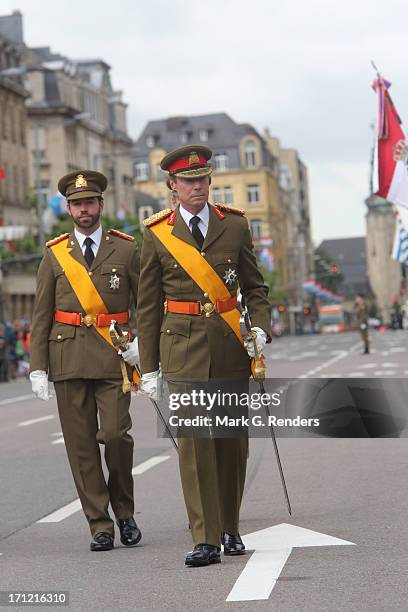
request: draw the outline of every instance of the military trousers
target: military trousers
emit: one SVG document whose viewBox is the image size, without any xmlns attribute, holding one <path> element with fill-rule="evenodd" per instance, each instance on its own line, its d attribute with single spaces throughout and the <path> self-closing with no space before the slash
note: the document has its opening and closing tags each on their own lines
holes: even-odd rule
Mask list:
<svg viewBox="0 0 408 612">
<path fill-rule="evenodd" d="M 114 524 L 108 512 L 109 502 L 117 519 L 129 518 L 134 513 L 132 468 L 133 464 L 133 440 L 129 433 L 132 425 L 129 410 L 131 393 L 122 393 L 122 379 L 102 380 L 74 379 L 54 383 L 57 399 L 60 420 L 69 462 L 82 507 L 89 524 L 92 535 L 102 531 L 114 535 Z M 103 473 L 100 448 L 99 444 L 104 445 L 104 455 L 109 475 L 107 483 Z"/>
<path fill-rule="evenodd" d="M 204 427 L 197 428 L 197 435 L 185 431 L 178 435 L 179 455 L 179 466 L 182 488 L 194 544 L 204 543 L 216 546 L 221 546 L 221 532 L 235 534 L 239 533 L 239 514 L 244 489 L 248 451 L 248 441 L 247 432 L 240 431 L 239 437 L 235 437 L 225 428 L 207 428 L 207 435 Z M 190 393 L 192 388 L 199 389 L 200 383 L 168 381 L 169 393 Z M 214 391 L 219 389 L 218 382 L 206 381 L 202 386 L 207 390 Z M 248 380 L 238 381 L 232 387 L 244 390 L 248 388 Z M 194 415 L 190 408 L 184 412 L 190 417 Z"/>
</svg>

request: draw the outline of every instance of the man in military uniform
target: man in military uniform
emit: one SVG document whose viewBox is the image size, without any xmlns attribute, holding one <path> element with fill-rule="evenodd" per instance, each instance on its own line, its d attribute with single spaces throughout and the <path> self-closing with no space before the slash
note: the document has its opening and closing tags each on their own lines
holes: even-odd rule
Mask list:
<svg viewBox="0 0 408 612">
<path fill-rule="evenodd" d="M 58 189 L 67 198 L 67 208 L 74 224 L 74 231 L 48 242 L 38 271 L 36 296 L 32 325 L 30 375 L 34 394 L 42 400 L 49 400 L 48 379 L 54 382 L 61 425 L 69 461 L 80 500 L 92 534 L 91 551 L 112 550 L 114 539 L 114 524 L 107 510 L 110 502 L 114 511 L 124 546 L 134 546 L 140 541 L 141 533 L 133 518 L 134 509 L 132 468 L 133 464 L 133 440 L 129 433 L 131 422 L 129 413 L 130 393 L 122 390 L 123 376 L 119 356 L 110 339 L 109 326 L 113 319 L 128 329 L 128 313 L 131 296 L 136 300 L 139 276 L 139 257 L 132 237 L 115 230 L 104 231 L 99 220 L 103 209 L 103 193 L 107 185 L 106 177 L 97 171 L 83 171 L 68 174 L 59 180 Z M 133 367 L 137 360 L 137 345 L 134 340 L 122 355 Z M 104 445 L 109 477 L 107 484 L 103 474 L 98 443 Z"/>
<path fill-rule="evenodd" d="M 364 350 L 363 354 L 369 354 L 370 350 L 369 344 L 368 329 L 368 317 L 367 308 L 364 296 L 362 294 L 358 294 L 355 299 L 355 312 L 359 327 L 360 334 L 364 344 Z"/>
<path fill-rule="evenodd" d="M 190 391 L 200 387 L 216 389 L 223 386 L 222 381 L 233 382 L 236 388 L 247 388 L 250 374 L 249 351 L 253 357 L 253 344 L 240 335 L 237 293 L 239 287 L 248 307 L 259 351 L 270 337 L 270 307 L 267 297 L 268 292 L 256 264 L 250 232 L 243 211 L 220 205 L 211 206 L 208 202 L 211 167 L 208 162 L 212 154 L 209 148 L 198 144 L 177 149 L 164 157 L 160 167 L 169 173 L 168 185 L 180 204 L 173 210 L 162 211 L 146 220 L 141 258 L 141 272 L 138 296 L 138 330 L 143 389 L 153 398 L 159 398 L 161 374 L 159 365 L 172 393 Z M 186 566 L 200 566 L 220 562 L 220 544 L 224 543 L 224 555 L 244 554 L 245 548 L 239 534 L 239 512 L 245 479 L 248 444 L 247 437 L 193 437 L 179 437 L 179 465 L 184 496 L 195 548 L 186 556 Z"/>
</svg>

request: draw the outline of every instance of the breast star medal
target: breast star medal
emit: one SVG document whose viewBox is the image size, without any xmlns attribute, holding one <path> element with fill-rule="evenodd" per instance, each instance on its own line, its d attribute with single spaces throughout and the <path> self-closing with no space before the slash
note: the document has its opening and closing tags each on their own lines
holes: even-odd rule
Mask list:
<svg viewBox="0 0 408 612">
<path fill-rule="evenodd" d="M 115 274 L 113 275 L 111 275 L 109 283 L 110 283 L 110 289 L 114 290 L 118 290 L 120 287 L 120 278 Z"/>
<path fill-rule="evenodd" d="M 227 285 L 231 284 L 232 285 L 237 279 L 237 275 L 236 271 L 230 268 L 229 269 L 225 271 L 225 273 L 223 277 L 223 279 Z"/>
</svg>

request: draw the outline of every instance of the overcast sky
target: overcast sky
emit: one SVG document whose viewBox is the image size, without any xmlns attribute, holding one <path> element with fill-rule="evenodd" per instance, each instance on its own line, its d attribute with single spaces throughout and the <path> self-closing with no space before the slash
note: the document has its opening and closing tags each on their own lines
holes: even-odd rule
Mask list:
<svg viewBox="0 0 408 612">
<path fill-rule="evenodd" d="M 74 59 L 100 57 L 111 65 L 113 86 L 123 90 L 128 107 L 129 133 L 135 139 L 148 120 L 183 114 L 201 114 L 224 111 L 236 121 L 252 123 L 261 133 L 266 126 L 281 140 L 283 146 L 297 148 L 309 169 L 313 238 L 317 244 L 321 239 L 365 235 L 365 198 L 368 194 L 369 157 L 372 140 L 371 122 L 376 119 L 376 100 L 370 86 L 375 75 L 369 61 L 373 58 L 386 78 L 393 83 L 391 92 L 402 119 L 408 106 L 407 49 L 408 3 L 401 1 L 345 0 L 341 2 L 328 0 L 206 0 L 190 2 L 185 0 L 109 0 L 41 0 L 0 0 L 0 14 L 7 14 L 18 8 L 24 15 L 25 42 L 30 46 L 47 46 Z"/>
</svg>

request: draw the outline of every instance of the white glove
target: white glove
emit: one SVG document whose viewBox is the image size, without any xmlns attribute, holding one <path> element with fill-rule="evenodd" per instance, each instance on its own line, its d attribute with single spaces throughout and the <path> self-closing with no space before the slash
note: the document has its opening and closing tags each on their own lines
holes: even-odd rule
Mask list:
<svg viewBox="0 0 408 612">
<path fill-rule="evenodd" d="M 140 390 L 147 394 L 150 398 L 156 401 L 160 401 L 163 396 L 163 381 L 162 376 L 160 368 L 159 370 L 152 372 L 147 373 L 142 375 L 140 386 Z"/>
<path fill-rule="evenodd" d="M 135 367 L 139 363 L 139 359 L 138 340 L 136 336 L 133 341 L 129 344 L 127 350 L 120 352 L 124 360 L 133 367 Z"/>
<path fill-rule="evenodd" d="M 46 372 L 41 370 L 37 370 L 30 373 L 29 377 L 31 382 L 33 392 L 37 398 L 42 400 L 47 401 L 55 395 L 49 390 L 48 381 L 48 376 Z"/>
<path fill-rule="evenodd" d="M 261 354 L 266 344 L 267 336 L 264 330 L 258 327 L 252 327 L 251 331 L 256 333 L 256 337 L 255 340 L 259 355 Z M 253 342 L 252 338 L 248 335 L 244 337 L 244 345 L 246 350 L 248 354 L 251 358 L 255 357 Z"/>
</svg>

